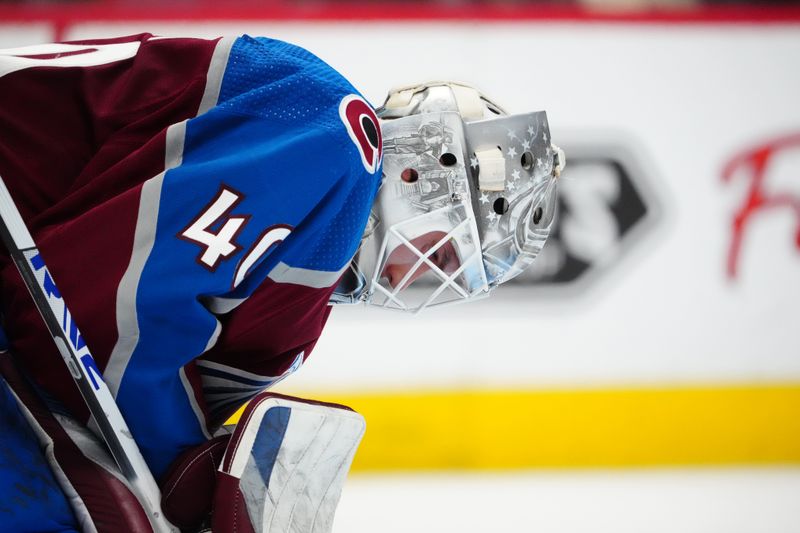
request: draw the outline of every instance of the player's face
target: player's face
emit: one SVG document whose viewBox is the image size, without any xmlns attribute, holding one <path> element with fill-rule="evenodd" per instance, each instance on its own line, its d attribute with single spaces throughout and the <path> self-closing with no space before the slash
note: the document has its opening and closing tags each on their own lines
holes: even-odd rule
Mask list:
<svg viewBox="0 0 800 533">
<path fill-rule="evenodd" d="M 447 274 L 452 274 L 461 264 L 453 244 L 449 241 L 439 245 L 440 241 L 448 234 L 441 231 L 431 231 L 409 241 L 416 249 L 425 254 L 433 248 L 437 247 L 429 257 L 430 261 Z M 419 256 L 406 246 L 401 244 L 388 257 L 386 265 L 383 270 L 381 276 L 387 279 L 392 288 L 396 289 L 398 285 L 419 260 Z M 402 288 L 407 287 L 424 274 L 431 269 L 426 263 L 422 263 L 411 275 Z"/>
</svg>

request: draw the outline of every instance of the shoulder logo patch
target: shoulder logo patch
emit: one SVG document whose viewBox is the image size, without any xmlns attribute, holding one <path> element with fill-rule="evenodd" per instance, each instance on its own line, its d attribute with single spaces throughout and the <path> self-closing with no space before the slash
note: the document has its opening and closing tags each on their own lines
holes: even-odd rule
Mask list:
<svg viewBox="0 0 800 533">
<path fill-rule="evenodd" d="M 380 163 L 382 155 L 382 140 L 379 121 L 372 107 L 362 97 L 352 94 L 344 97 L 341 102 L 339 108 L 340 117 L 360 154 L 363 165 L 368 172 L 375 173 Z"/>
</svg>

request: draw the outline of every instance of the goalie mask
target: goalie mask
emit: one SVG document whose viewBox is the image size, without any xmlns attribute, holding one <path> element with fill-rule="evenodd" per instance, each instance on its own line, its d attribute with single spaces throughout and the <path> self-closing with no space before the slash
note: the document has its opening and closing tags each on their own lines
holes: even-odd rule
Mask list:
<svg viewBox="0 0 800 533">
<path fill-rule="evenodd" d="M 364 302 L 388 308 L 416 311 L 431 305 L 471 300 L 487 295 L 493 288 L 521 273 L 536 257 L 549 235 L 556 208 L 556 182 L 564 163 L 564 153 L 551 143 L 545 111 L 511 116 L 472 87 L 450 82 L 436 82 L 393 90 L 378 112 L 384 141 L 383 178 L 360 249 L 334 296 L 333 302 Z"/>
</svg>

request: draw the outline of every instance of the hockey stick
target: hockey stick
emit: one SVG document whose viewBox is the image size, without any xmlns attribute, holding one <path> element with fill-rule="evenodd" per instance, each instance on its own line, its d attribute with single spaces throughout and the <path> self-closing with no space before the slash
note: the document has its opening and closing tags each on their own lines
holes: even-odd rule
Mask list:
<svg viewBox="0 0 800 533">
<path fill-rule="evenodd" d="M 168 522 L 161 511 L 161 500 L 160 491 L 117 405 L 68 310 L 2 178 L 0 178 L 0 235 L 12 259 L 20 273 L 45 323 L 112 455 L 146 513 L 155 533 L 178 532 L 177 528 Z"/>
</svg>

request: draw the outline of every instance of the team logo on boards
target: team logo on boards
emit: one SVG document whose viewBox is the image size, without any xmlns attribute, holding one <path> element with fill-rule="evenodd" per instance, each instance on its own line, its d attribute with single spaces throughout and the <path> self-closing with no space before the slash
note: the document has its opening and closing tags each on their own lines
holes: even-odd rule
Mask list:
<svg viewBox="0 0 800 533">
<path fill-rule="evenodd" d="M 800 250 L 800 195 L 781 187 L 775 183 L 767 183 L 775 180 L 775 163 L 779 156 L 788 155 L 800 156 L 800 133 L 777 138 L 743 150 L 730 159 L 725 165 L 722 174 L 722 181 L 727 184 L 744 180 L 750 184 L 741 202 L 732 215 L 730 221 L 731 233 L 726 260 L 726 271 L 728 278 L 733 279 L 737 277 L 747 227 L 753 220 L 756 215 L 762 215 L 767 212 L 789 212 L 794 216 L 795 222 L 793 239 L 795 248 Z"/>
<path fill-rule="evenodd" d="M 351 94 L 343 98 L 339 107 L 340 118 L 345 125 L 351 139 L 356 146 L 360 154 L 362 163 L 367 171 L 374 174 L 379 166 L 382 154 L 382 138 L 380 130 L 379 120 L 371 106 L 359 96 Z"/>
<path fill-rule="evenodd" d="M 566 137 L 558 140 L 567 155 L 567 166 L 559 183 L 557 218 L 548 240 L 532 267 L 509 282 L 521 285 L 549 285 L 562 286 L 582 282 L 602 270 L 615 268 L 624 254 L 637 245 L 640 236 L 649 234 L 661 216 L 657 198 L 651 187 L 654 180 L 652 168 L 645 165 L 643 154 L 632 146 L 606 138 L 595 141 L 572 141 Z"/>
</svg>

